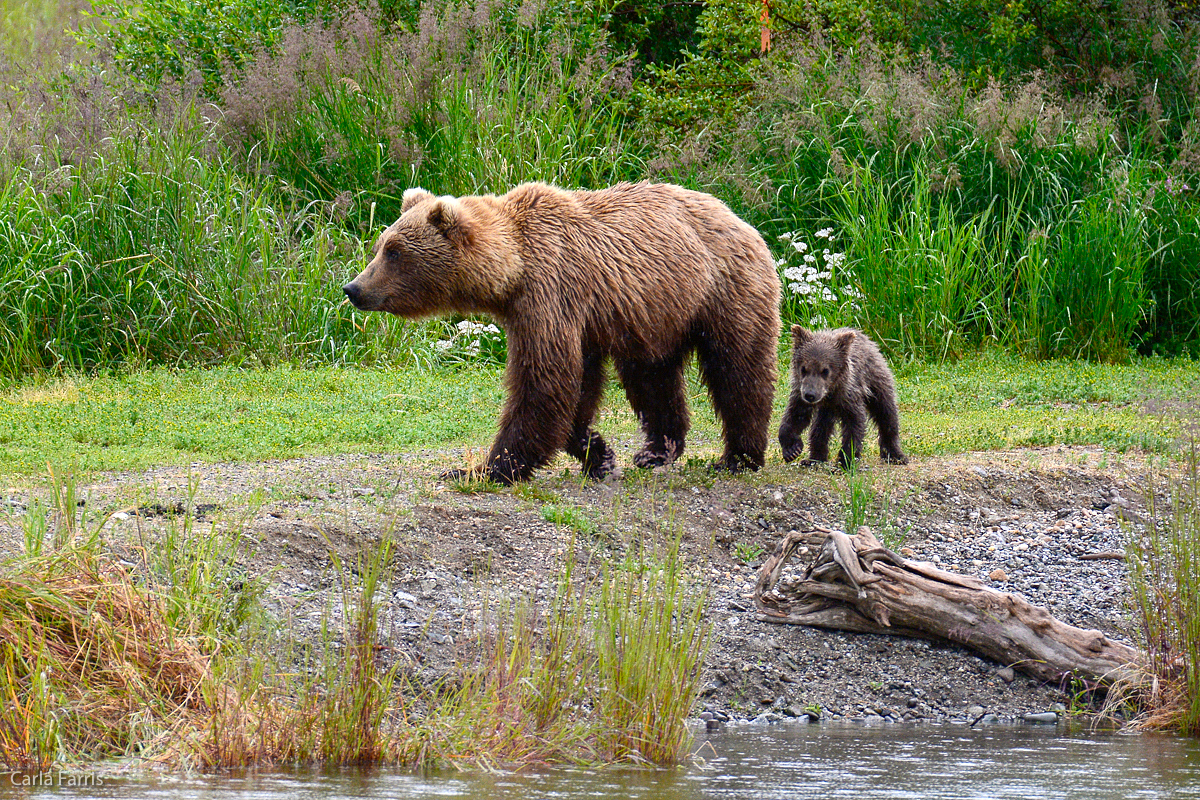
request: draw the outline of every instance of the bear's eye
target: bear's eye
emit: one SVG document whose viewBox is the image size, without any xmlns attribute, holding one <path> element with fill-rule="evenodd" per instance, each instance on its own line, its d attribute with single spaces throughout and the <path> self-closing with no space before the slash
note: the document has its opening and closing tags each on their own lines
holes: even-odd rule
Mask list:
<svg viewBox="0 0 1200 800">
<path fill-rule="evenodd" d="M 827 377 L 829 376 L 830 372 L 829 368 L 824 368 L 821 372 L 822 377 L 828 378 Z"/>
<path fill-rule="evenodd" d="M 802 366 L 800 369 L 800 373 L 802 377 L 807 376 L 808 372 L 807 368 Z"/>
</svg>

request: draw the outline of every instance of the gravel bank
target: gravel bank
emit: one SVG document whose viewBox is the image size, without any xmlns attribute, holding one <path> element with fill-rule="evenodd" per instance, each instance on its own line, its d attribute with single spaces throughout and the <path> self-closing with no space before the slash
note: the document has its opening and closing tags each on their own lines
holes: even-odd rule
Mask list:
<svg viewBox="0 0 1200 800">
<path fill-rule="evenodd" d="M 759 564 L 783 533 L 811 522 L 841 528 L 851 493 L 845 476 L 774 463 L 756 476 L 717 479 L 699 467 L 680 467 L 657 475 L 634 470 L 601 483 L 583 482 L 564 460 L 522 488 L 463 495 L 435 480 L 440 469 L 458 463 L 460 453 L 424 453 L 402 457 L 368 456 L 320 457 L 268 463 L 203 465 L 99 476 L 78 490 L 91 514 L 117 512 L 105 529 L 105 539 L 116 548 L 152 543 L 191 506 L 200 525 L 241 526 L 254 550 L 243 558 L 246 572 L 269 578 L 268 606 L 290 619 L 297 636 L 315 636 L 339 585 L 331 569 L 330 550 L 344 560 L 385 534 L 397 543 L 383 619 L 387 649 L 412 669 L 431 677 L 451 671 L 479 617 L 482 596 L 531 592 L 544 601 L 554 587 L 557 566 L 573 541 L 581 553 L 618 552 L 634 543 L 680 534 L 686 558 L 696 573 L 710 581 L 713 638 L 696 713 L 720 722 L 862 718 L 869 720 L 1003 722 L 1060 711 L 1083 700 L 1071 686 L 1043 685 L 956 647 L 900 638 L 839 633 L 759 622 L 749 599 Z M 1129 641 L 1127 590 L 1121 517 L 1135 520 L 1145 513 L 1143 461 L 1090 448 L 1054 448 L 915 460 L 910 466 L 872 465 L 864 480 L 870 488 L 867 523 L 904 554 L 979 577 L 998 589 L 1020 593 L 1066 622 Z M 0 552 L 18 550 L 21 518 L 36 489 L 11 487 L 0 493 Z M 551 523 L 546 505 L 573 510 L 574 525 Z M 196 487 L 189 507 L 189 479 Z"/>
</svg>

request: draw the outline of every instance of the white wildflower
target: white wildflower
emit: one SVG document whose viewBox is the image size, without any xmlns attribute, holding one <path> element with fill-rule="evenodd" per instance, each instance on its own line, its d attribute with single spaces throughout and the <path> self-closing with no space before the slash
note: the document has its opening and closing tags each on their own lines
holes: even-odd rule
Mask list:
<svg viewBox="0 0 1200 800">
<path fill-rule="evenodd" d="M 793 248 L 798 252 L 803 253 L 808 249 L 807 243 L 803 241 L 792 241 L 791 243 Z"/>
<path fill-rule="evenodd" d="M 804 256 L 804 261 L 811 264 L 817 260 L 816 256 L 810 253 Z"/>
<path fill-rule="evenodd" d="M 817 231 L 814 235 L 818 238 L 827 239 L 833 239 L 833 230 L 830 226 Z"/>
</svg>

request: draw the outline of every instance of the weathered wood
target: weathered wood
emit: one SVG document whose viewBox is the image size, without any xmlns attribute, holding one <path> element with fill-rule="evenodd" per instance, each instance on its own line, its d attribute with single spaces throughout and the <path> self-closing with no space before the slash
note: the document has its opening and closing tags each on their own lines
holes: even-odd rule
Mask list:
<svg viewBox="0 0 1200 800">
<path fill-rule="evenodd" d="M 988 658 L 1044 681 L 1060 681 L 1069 675 L 1104 684 L 1136 680 L 1145 656 L 1135 648 L 1111 640 L 1099 631 L 1076 628 L 1054 618 L 1045 608 L 1033 605 L 1018 595 L 996 591 L 975 578 L 945 571 L 930 563 L 908 560 L 883 546 L 865 526 L 855 535 L 818 527 L 786 536 L 761 568 L 753 597 L 761 620 L 868 633 L 910 636 L 947 641 L 963 645 Z M 804 552 L 812 559 L 797 580 L 783 581 L 787 563 Z"/>
</svg>

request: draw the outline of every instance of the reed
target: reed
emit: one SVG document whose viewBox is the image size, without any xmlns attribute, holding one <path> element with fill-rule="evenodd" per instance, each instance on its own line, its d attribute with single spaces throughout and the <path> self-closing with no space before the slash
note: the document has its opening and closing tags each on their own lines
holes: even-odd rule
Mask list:
<svg viewBox="0 0 1200 800">
<path fill-rule="evenodd" d="M 1156 486 L 1148 487 L 1152 504 L 1149 523 L 1141 529 L 1131 529 L 1126 549 L 1134 609 L 1147 659 L 1148 678 L 1131 694 L 1143 727 L 1155 729 L 1172 729 L 1187 735 L 1200 736 L 1200 447 L 1194 433 L 1185 452 L 1184 473 L 1169 482 L 1164 496 L 1156 494 Z"/>
</svg>

